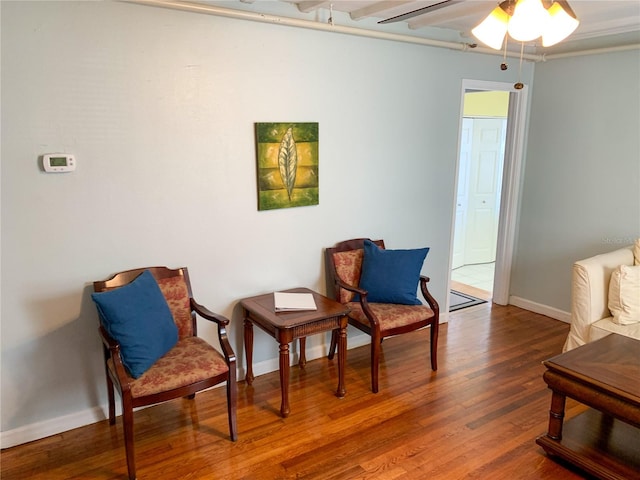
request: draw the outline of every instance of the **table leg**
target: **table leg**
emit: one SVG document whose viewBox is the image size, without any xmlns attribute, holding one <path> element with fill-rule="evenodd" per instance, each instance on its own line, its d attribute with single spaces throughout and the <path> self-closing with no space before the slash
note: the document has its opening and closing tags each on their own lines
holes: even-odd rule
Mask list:
<svg viewBox="0 0 640 480">
<path fill-rule="evenodd" d="M 299 340 L 299 360 L 298 364 L 300 368 L 304 369 L 306 365 L 306 337 L 300 337 Z"/>
<path fill-rule="evenodd" d="M 339 398 L 343 398 L 345 396 L 346 392 L 344 380 L 344 374 L 345 372 L 347 343 L 346 338 L 346 328 L 343 327 L 339 329 L 338 338 L 338 375 L 339 379 L 338 386 L 336 394 Z"/>
<path fill-rule="evenodd" d="M 253 348 L 253 324 L 249 319 L 245 317 L 244 322 L 244 338 L 246 359 L 247 367 L 245 379 L 247 384 L 250 385 L 253 383 L 254 378 L 252 366 Z"/>
<path fill-rule="evenodd" d="M 548 431 L 547 436 L 554 440 L 559 441 L 562 439 L 562 432 L 564 415 L 566 400 L 566 396 L 557 392 L 553 391 L 552 394 Z"/>
<path fill-rule="evenodd" d="M 289 350 L 289 342 L 285 343 L 280 343 L 279 368 L 280 372 L 281 394 L 281 407 L 280 411 L 282 417 L 288 417 L 290 412 L 288 395 L 289 383 L 289 372 L 290 368 L 289 363 L 290 359 Z"/>
</svg>

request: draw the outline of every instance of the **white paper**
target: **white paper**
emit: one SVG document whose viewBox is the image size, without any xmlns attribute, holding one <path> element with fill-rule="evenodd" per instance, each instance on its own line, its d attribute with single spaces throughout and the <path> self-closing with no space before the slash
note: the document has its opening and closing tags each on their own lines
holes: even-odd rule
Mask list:
<svg viewBox="0 0 640 480">
<path fill-rule="evenodd" d="M 298 293 L 278 292 L 274 292 L 275 311 L 289 311 L 312 310 L 318 310 L 312 293 Z"/>
</svg>

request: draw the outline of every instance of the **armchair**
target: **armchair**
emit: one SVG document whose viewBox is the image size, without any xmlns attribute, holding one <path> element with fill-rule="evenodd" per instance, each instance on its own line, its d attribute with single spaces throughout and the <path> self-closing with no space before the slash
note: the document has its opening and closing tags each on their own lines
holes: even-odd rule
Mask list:
<svg viewBox="0 0 640 480">
<path fill-rule="evenodd" d="M 384 250 L 384 241 L 359 238 L 343 241 L 325 250 L 325 260 L 326 264 L 329 296 L 348 306 L 351 310 L 348 316 L 350 324 L 371 336 L 371 390 L 375 393 L 379 391 L 378 377 L 381 343 L 384 338 L 414 331 L 430 325 L 430 358 L 432 370 L 437 370 L 437 347 L 439 327 L 439 305 L 426 286 L 430 279 L 419 274 L 427 249 L 417 263 L 413 262 L 417 267 L 413 289 L 408 300 L 401 298 L 396 303 L 384 302 L 372 298 L 370 292 L 361 287 L 361 277 L 365 255 L 371 245 L 377 250 Z M 333 334 L 328 357 L 332 358 L 335 353 L 337 337 Z M 419 281 L 421 294 L 429 305 L 424 305 L 415 296 Z M 383 285 L 389 281 L 389 277 L 381 276 L 379 279 Z M 388 250 L 385 252 L 411 252 L 413 251 Z"/>
<path fill-rule="evenodd" d="M 94 293 L 92 297 L 98 309 L 100 320 L 99 333 L 103 343 L 110 424 L 115 424 L 114 386 L 121 396 L 125 447 L 129 479 L 134 480 L 135 476 L 133 408 L 158 403 L 181 397 L 195 398 L 195 393 L 226 381 L 226 391 L 230 437 L 233 442 L 237 439 L 236 408 L 237 398 L 236 375 L 236 357 L 228 340 L 226 330 L 229 320 L 196 303 L 193 297 L 187 268 L 170 269 L 165 267 L 148 267 L 120 272 L 107 280 L 94 282 Z M 217 325 L 221 353 L 197 335 L 196 314 Z"/>
<path fill-rule="evenodd" d="M 640 317 L 634 322 L 618 322 L 610 309 L 612 305 L 610 294 L 611 281 L 617 269 L 623 266 L 635 268 L 640 264 L 640 239 L 632 246 L 628 246 L 587 258 L 574 263 L 572 273 L 571 302 L 571 321 L 570 330 L 562 351 L 567 351 L 614 333 L 640 339 Z M 636 304 L 640 303 L 640 291 L 636 286 L 635 294 L 631 291 L 629 301 Z"/>
</svg>

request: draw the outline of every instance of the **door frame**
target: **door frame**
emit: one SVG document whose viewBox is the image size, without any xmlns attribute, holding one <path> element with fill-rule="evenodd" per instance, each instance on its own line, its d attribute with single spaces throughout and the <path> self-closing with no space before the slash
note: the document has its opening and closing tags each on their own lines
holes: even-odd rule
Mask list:
<svg viewBox="0 0 640 480">
<path fill-rule="evenodd" d="M 521 180 L 524 157 L 524 153 L 527 113 L 528 85 L 517 91 L 511 83 L 463 79 L 461 89 L 461 98 L 459 120 L 459 128 L 451 227 L 448 283 L 450 287 L 453 258 L 453 247 L 455 228 L 456 203 L 458 192 L 458 178 L 460 171 L 460 142 L 464 112 L 464 94 L 469 91 L 510 91 L 508 109 L 506 138 L 499 217 L 493 292 L 492 302 L 503 306 L 509 303 L 509 290 L 511 270 L 514 253 L 519 207 Z M 447 313 L 449 309 L 449 295 L 447 295 Z"/>
</svg>

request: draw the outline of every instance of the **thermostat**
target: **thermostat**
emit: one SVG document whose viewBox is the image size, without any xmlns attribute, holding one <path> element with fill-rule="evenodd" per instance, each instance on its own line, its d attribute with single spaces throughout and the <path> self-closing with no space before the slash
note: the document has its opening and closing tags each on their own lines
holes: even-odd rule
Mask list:
<svg viewBox="0 0 640 480">
<path fill-rule="evenodd" d="M 76 163 L 74 155 L 61 153 L 56 153 L 52 154 L 45 154 L 43 157 L 43 165 L 45 172 L 54 173 L 58 173 L 74 171 L 76 167 Z"/>
</svg>

